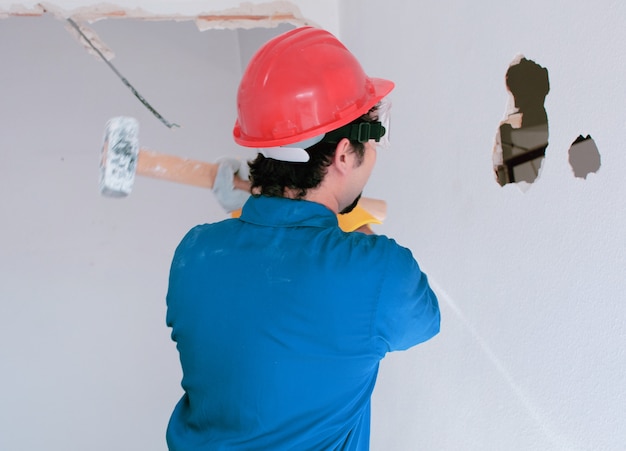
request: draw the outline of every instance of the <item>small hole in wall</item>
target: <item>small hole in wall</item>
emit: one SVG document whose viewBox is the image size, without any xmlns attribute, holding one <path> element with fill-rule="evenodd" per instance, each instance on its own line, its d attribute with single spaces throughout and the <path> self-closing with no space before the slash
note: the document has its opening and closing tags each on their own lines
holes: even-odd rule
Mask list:
<svg viewBox="0 0 626 451">
<path fill-rule="evenodd" d="M 595 173 L 599 170 L 601 163 L 601 157 L 595 142 L 589 134 L 584 138 L 581 134 L 572 144 L 568 152 L 569 156 L 569 162 L 576 177 L 585 179 L 591 173 Z"/>
<path fill-rule="evenodd" d="M 497 132 L 493 155 L 494 170 L 497 182 L 502 186 L 511 183 L 525 182 L 530 184 L 534 182 L 538 176 L 548 144 L 548 125 L 547 114 L 544 106 L 545 98 L 549 91 L 548 70 L 520 54 L 510 65 L 505 78 L 506 87 L 510 95 L 506 116 L 500 124 Z"/>
</svg>

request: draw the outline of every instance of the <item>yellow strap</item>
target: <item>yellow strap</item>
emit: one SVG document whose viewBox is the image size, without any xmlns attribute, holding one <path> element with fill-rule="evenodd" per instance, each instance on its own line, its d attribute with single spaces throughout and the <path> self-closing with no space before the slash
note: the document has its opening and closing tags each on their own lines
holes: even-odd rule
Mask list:
<svg viewBox="0 0 626 451">
<path fill-rule="evenodd" d="M 337 215 L 339 226 L 344 232 L 352 232 L 367 224 L 382 224 L 382 221 L 376 218 L 361 206 L 357 205 L 350 213 Z"/>
<path fill-rule="evenodd" d="M 382 224 L 382 221 L 376 218 L 358 204 L 350 213 L 337 215 L 339 226 L 344 232 L 352 232 L 367 224 Z M 241 214 L 241 209 L 230 212 L 232 218 L 238 218 Z"/>
</svg>

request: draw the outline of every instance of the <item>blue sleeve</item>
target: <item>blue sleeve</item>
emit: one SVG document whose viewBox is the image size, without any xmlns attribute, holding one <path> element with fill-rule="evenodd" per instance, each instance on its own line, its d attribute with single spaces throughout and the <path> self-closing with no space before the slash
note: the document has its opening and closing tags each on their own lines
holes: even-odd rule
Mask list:
<svg viewBox="0 0 626 451">
<path fill-rule="evenodd" d="M 426 275 L 421 270 L 409 250 L 394 243 L 388 250 L 386 270 L 383 278 L 374 327 L 374 334 L 382 353 L 399 350 L 404 350 L 430 339 L 439 332 L 440 324 L 440 313 L 437 299 L 430 286 Z"/>
</svg>

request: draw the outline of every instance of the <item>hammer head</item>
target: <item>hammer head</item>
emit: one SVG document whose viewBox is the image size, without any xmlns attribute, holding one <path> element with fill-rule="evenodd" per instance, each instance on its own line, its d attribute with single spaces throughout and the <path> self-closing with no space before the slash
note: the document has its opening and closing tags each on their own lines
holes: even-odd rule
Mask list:
<svg viewBox="0 0 626 451">
<path fill-rule="evenodd" d="M 132 117 L 115 117 L 107 122 L 102 150 L 100 165 L 100 191 L 102 195 L 109 197 L 125 197 L 131 192 L 134 181 L 139 151 L 138 134 L 138 122 Z"/>
</svg>

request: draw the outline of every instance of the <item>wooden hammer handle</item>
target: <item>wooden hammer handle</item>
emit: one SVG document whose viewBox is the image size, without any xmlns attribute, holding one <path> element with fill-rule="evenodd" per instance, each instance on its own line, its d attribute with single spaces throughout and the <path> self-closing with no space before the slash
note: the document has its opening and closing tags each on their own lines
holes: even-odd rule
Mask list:
<svg viewBox="0 0 626 451">
<path fill-rule="evenodd" d="M 168 154 L 164 154 L 141 148 L 143 149 L 139 149 L 136 173 L 139 175 L 151 177 L 194 186 L 212 189 L 213 187 L 219 165 L 217 164 L 184 158 Z M 386 202 L 382 200 L 364 197 L 359 200 L 359 205 L 380 221 L 384 221 L 386 217 Z"/>
<path fill-rule="evenodd" d="M 143 148 L 139 150 L 136 173 L 140 175 L 190 185 L 212 189 L 219 165 L 191 159 L 183 158 L 172 155 L 159 153 Z"/>
</svg>

